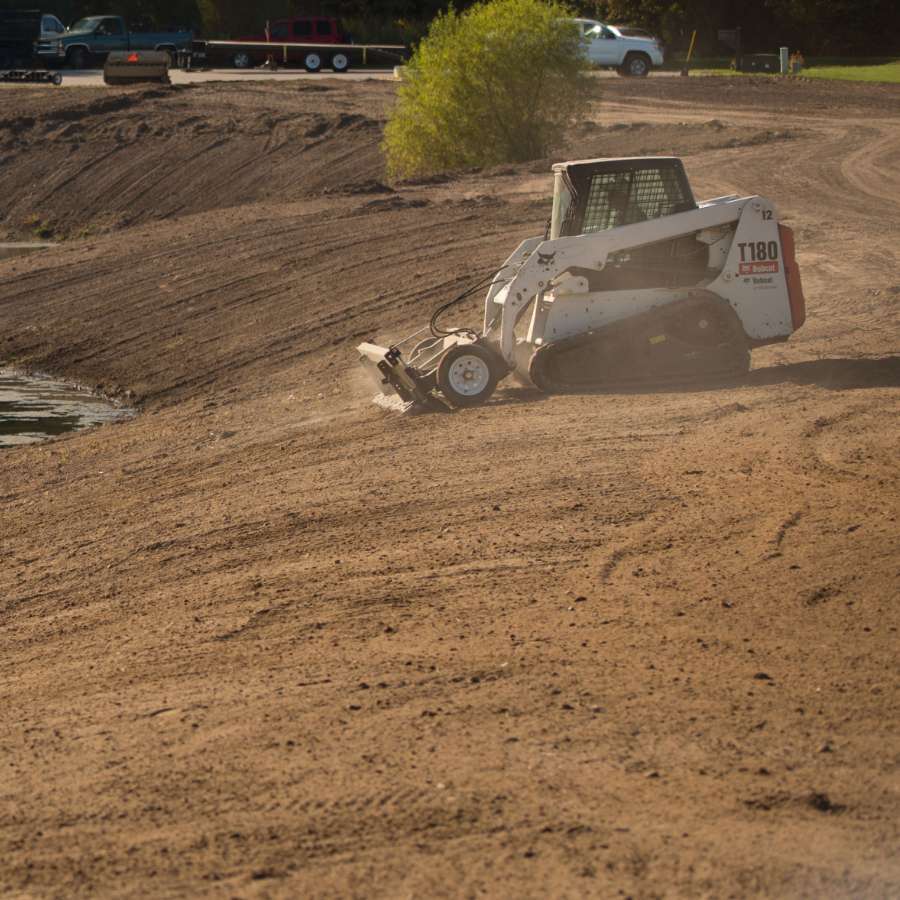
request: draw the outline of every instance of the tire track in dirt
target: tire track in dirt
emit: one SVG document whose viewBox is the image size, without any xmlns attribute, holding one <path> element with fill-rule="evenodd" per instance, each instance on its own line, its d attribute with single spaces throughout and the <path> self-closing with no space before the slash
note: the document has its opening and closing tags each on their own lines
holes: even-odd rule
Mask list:
<svg viewBox="0 0 900 900">
<path fill-rule="evenodd" d="M 841 163 L 841 173 L 846 181 L 861 192 L 880 202 L 886 201 L 896 206 L 900 205 L 900 126 L 894 122 L 888 123 L 878 129 L 881 136 L 876 140 L 871 141 L 848 156 Z"/>
</svg>

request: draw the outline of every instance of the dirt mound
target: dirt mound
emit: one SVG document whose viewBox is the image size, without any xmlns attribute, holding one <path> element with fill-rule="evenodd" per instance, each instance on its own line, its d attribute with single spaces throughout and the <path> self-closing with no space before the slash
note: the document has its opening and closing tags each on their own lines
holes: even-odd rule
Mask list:
<svg viewBox="0 0 900 900">
<path fill-rule="evenodd" d="M 363 84 L 357 94 L 332 101 L 332 90 L 310 90 L 303 86 L 232 87 L 227 84 L 182 88 L 90 92 L 89 99 L 71 104 L 71 94 L 57 94 L 58 108 L 42 109 L 39 117 L 23 114 L 0 98 L 0 192 L 5 198 L 0 228 L 12 236 L 38 232 L 44 237 L 77 237 L 131 224 L 255 202 L 298 199 L 328 190 L 343 190 L 383 178 L 384 165 L 378 148 L 382 130 L 381 114 L 387 94 L 385 87 Z"/>
<path fill-rule="evenodd" d="M 37 97 L 26 115 L 8 93 L 0 94 L 0 190 L 7 200 L 0 214 L 0 236 L 74 239 L 148 221 L 261 202 L 281 202 L 324 194 L 387 193 L 380 145 L 385 115 L 396 90 L 390 82 L 359 82 L 352 93 L 340 90 L 338 84 L 277 83 L 269 85 L 235 85 L 229 82 L 185 87 L 75 90 Z M 748 132 L 742 124 L 712 119 L 704 122 L 605 122 L 600 114 L 573 127 L 561 154 L 571 157 L 688 154 L 792 139 L 802 135 L 786 129 Z M 549 169 L 549 160 L 479 172 L 445 173 L 401 182 L 399 187 L 423 187 L 454 183 L 467 178 L 498 178 Z"/>
<path fill-rule="evenodd" d="M 666 155 L 686 155 L 711 150 L 740 147 L 789 140 L 802 136 L 799 132 L 786 129 L 749 130 L 738 123 L 713 119 L 706 122 L 681 121 L 676 123 L 622 122 L 605 125 L 593 120 L 580 123 L 573 129 L 569 139 L 568 150 L 571 157 L 587 158 L 617 156 Z"/>
</svg>

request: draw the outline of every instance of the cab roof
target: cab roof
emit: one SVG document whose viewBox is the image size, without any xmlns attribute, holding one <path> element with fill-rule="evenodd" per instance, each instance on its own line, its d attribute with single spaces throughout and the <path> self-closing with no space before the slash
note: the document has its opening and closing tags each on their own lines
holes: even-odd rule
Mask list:
<svg viewBox="0 0 900 900">
<path fill-rule="evenodd" d="M 670 156 L 643 156 L 641 157 L 607 158 L 597 158 L 562 162 L 553 164 L 551 169 L 555 172 L 563 171 L 567 173 L 593 171 L 630 171 L 635 169 L 662 168 L 676 167 L 683 168 L 681 158 Z"/>
</svg>

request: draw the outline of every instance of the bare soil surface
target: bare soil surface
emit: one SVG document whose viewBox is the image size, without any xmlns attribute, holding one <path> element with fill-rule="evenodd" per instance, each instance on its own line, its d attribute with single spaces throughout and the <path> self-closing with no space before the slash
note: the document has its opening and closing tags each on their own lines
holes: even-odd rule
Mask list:
<svg viewBox="0 0 900 900">
<path fill-rule="evenodd" d="M 490 272 L 549 216 L 549 161 L 388 186 L 378 145 L 394 87 L 386 82 L 208 85 L 193 88 L 0 92 L 0 224 L 12 237 L 37 229 L 68 240 L 43 254 L 0 261 L 0 361 L 80 380 L 140 405 L 137 419 L 3 455 L 0 478 L 0 895 L 15 897 L 713 896 L 890 897 L 900 895 L 900 692 L 898 688 L 898 413 L 900 409 L 900 92 L 894 87 L 749 79 L 654 79 L 608 82 L 560 156 L 681 154 L 698 197 L 761 192 L 796 231 L 809 319 L 789 343 L 756 351 L 746 380 L 699 389 L 549 398 L 510 384 L 485 407 L 456 414 L 398 417 L 372 405 L 352 348 L 363 337 L 395 339 L 426 321 L 433 305 Z M 478 297 L 457 318 L 478 323 Z"/>
</svg>

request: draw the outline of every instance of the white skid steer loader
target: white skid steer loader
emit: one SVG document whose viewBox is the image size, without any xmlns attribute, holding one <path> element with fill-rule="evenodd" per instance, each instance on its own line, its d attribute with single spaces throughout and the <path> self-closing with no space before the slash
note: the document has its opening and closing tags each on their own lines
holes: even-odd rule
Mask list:
<svg viewBox="0 0 900 900">
<path fill-rule="evenodd" d="M 434 408 L 466 407 L 486 403 L 500 380 L 511 373 L 547 392 L 591 391 L 743 375 L 749 369 L 751 348 L 785 340 L 805 321 L 805 306 L 791 228 L 780 224 L 773 204 L 761 196 L 727 196 L 696 203 L 680 160 L 669 156 L 565 162 L 553 166 L 555 185 L 551 220 L 546 236 L 525 239 L 492 278 L 487 292 L 482 330 L 438 327 L 438 316 L 471 291 L 437 309 L 429 325 L 390 348 L 364 342 L 357 349 L 383 394 L 397 394 L 407 403 Z"/>
</svg>

